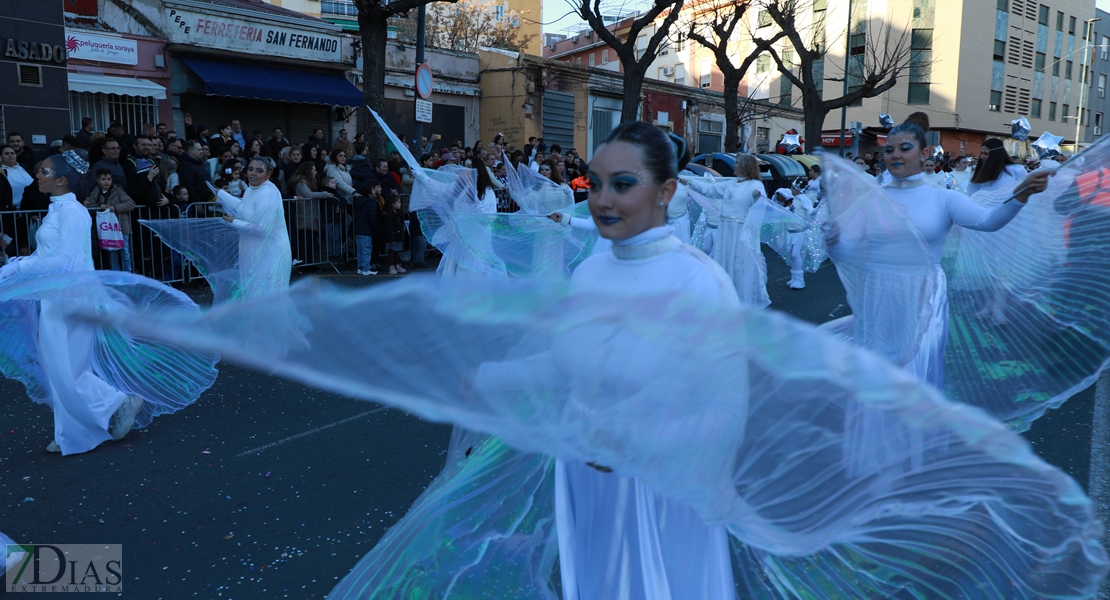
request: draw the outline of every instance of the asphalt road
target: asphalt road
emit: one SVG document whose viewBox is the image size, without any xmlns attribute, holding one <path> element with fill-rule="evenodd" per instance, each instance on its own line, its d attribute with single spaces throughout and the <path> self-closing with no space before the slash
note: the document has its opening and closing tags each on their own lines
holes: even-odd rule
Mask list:
<svg viewBox="0 0 1110 600">
<path fill-rule="evenodd" d="M 19 384 L 0 379 L 0 530 L 21 543 L 124 543 L 124 597 L 145 599 L 204 598 L 322 598 L 404 513 L 442 466 L 450 428 L 426 423 L 395 410 L 318 391 L 222 363 L 218 380 L 196 405 L 131 434 L 122 443 L 108 443 L 91 452 L 65 458 L 44 451 L 53 434 L 50 410 L 30 402 Z M 1039 454 L 1086 485 L 1092 400 L 1088 390 L 1037 422 L 1027 436 Z M 807 275 L 807 289 L 793 292 L 784 286 L 790 274 L 780 258 L 768 255 L 771 306 L 816 324 L 850 313 L 834 269 L 828 262 L 817 274 Z M 390 279 L 324 275 L 345 285 L 365 285 Z M 198 301 L 204 303 L 204 292 L 194 289 Z"/>
</svg>

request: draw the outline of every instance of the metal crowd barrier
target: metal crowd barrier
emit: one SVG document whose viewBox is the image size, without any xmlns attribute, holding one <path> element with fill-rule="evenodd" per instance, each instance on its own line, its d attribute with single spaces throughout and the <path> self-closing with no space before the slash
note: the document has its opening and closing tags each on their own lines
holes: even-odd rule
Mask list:
<svg viewBox="0 0 1110 600">
<path fill-rule="evenodd" d="M 153 209 L 141 206 L 128 213 L 116 216 L 121 219 L 131 218 L 131 237 L 128 249 L 132 271 L 167 283 L 184 282 L 185 264 L 181 255 L 173 251 L 148 229 L 141 227 L 137 221 L 141 219 L 181 218 L 181 210 L 176 206 Z M 31 211 L 0 211 L 0 231 L 12 239 L 4 246 L 4 252 L 8 257 L 27 256 L 37 250 L 35 236 L 48 210 Z M 112 266 L 114 253 L 119 270 L 124 266 L 122 251 L 108 251 L 100 249 L 96 226 L 96 208 L 89 208 L 92 219 L 91 242 L 91 252 L 94 268 L 100 270 L 110 270 Z"/>
<path fill-rule="evenodd" d="M 336 214 L 325 201 L 293 198 L 283 200 L 286 222 L 293 256 L 298 267 L 331 265 L 338 274 L 340 266 L 357 260 L 357 248 L 354 242 L 351 212 L 352 205 Z M 219 202 L 196 202 L 183 206 L 175 205 L 153 209 L 142 205 L 118 218 L 131 218 L 131 237 L 129 246 L 131 271 L 167 283 L 181 283 L 204 278 L 193 264 L 164 243 L 153 231 L 139 224 L 139 220 L 219 218 L 225 214 Z M 3 252 L 9 257 L 30 255 L 36 248 L 35 235 L 48 210 L 22 211 L 0 211 L 0 231 L 12 239 L 3 246 Z M 95 270 L 107 270 L 123 268 L 122 252 L 100 249 L 96 226 L 96 208 L 89 208 L 92 219 L 91 252 Z M 384 240 L 375 239 L 376 261 L 381 265 L 387 264 Z M 406 261 L 411 247 L 407 228 L 402 257 Z M 516 211 L 515 203 L 505 204 L 506 212 Z M 508 194 L 498 200 L 500 210 Z M 404 195 L 402 205 L 407 206 L 408 195 Z"/>
</svg>

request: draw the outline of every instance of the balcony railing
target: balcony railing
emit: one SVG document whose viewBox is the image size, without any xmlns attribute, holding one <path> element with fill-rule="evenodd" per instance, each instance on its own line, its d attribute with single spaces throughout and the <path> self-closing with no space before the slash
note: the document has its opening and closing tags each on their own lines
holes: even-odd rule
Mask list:
<svg viewBox="0 0 1110 600">
<path fill-rule="evenodd" d="M 321 14 L 329 15 L 352 16 L 357 16 L 358 12 L 352 0 L 322 0 L 321 5 Z"/>
</svg>

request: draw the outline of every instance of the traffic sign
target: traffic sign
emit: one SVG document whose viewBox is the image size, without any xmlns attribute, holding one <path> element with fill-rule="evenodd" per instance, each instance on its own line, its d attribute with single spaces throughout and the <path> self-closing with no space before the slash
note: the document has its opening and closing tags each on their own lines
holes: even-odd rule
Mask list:
<svg viewBox="0 0 1110 600">
<path fill-rule="evenodd" d="M 432 121 L 433 103 L 429 101 L 420 99 L 415 100 L 416 105 L 415 118 L 417 122 L 424 123 L 431 123 Z"/>
<path fill-rule="evenodd" d="M 422 63 L 417 67 L 415 77 L 415 86 L 418 96 L 425 100 L 430 98 L 432 91 L 433 81 L 431 67 L 426 63 Z"/>
</svg>

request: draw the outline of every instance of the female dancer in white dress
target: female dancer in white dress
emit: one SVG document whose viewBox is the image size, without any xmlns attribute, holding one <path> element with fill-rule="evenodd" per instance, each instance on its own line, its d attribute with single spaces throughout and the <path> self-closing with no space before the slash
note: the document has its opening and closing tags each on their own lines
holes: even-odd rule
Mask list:
<svg viewBox="0 0 1110 600">
<path fill-rule="evenodd" d="M 991 191 L 1000 190 L 1008 186 L 1013 186 L 1020 182 L 1026 177 L 1027 173 L 1023 166 L 1012 163 L 1009 155 L 1002 141 L 996 138 L 987 138 L 981 148 L 978 162 L 971 178 L 966 187 L 968 196 L 980 191 Z"/>
<path fill-rule="evenodd" d="M 907 367 L 923 380 L 944 390 L 944 353 L 948 335 L 948 307 L 946 278 L 940 264 L 946 239 L 953 225 L 980 231 L 997 231 L 1013 219 L 1032 195 L 1043 191 L 1047 186 L 1049 172 L 1036 172 L 1025 177 L 1014 200 L 987 207 L 977 203 L 960 193 L 930 186 L 923 181 L 922 169 L 926 158 L 926 130 L 914 122 L 906 122 L 891 130 L 883 158 L 894 180 L 883 188 L 894 202 L 904 208 L 906 217 L 921 236 L 934 261 L 937 279 L 932 299 L 932 315 L 914 358 Z"/>
<path fill-rule="evenodd" d="M 45 377 L 54 417 L 54 440 L 47 447 L 47 451 L 68 454 L 87 452 L 108 439 L 121 440 L 131 431 L 144 399 L 117 390 L 92 371 L 95 329 L 93 325 L 72 315 L 70 303 L 41 300 L 38 321 L 38 355 Z M 89 164 L 73 151 L 44 159 L 38 178 L 39 189 L 51 197 L 51 206 L 36 235 L 37 249 L 33 254 L 20 260 L 12 260 L 0 270 L 0 282 L 72 272 L 93 271 L 91 252 L 92 221 L 87 208 L 77 201 L 71 186 L 81 181 Z"/>
<path fill-rule="evenodd" d="M 291 250 L 280 190 L 269 180 L 274 167 L 270 161 L 262 157 L 255 157 L 248 164 L 246 173 L 249 186 L 241 199 L 221 190 L 216 191 L 217 199 L 228 213 L 223 217 L 239 234 L 238 249 L 240 272 L 239 298 L 268 295 L 288 288 L 292 265 Z"/>
<path fill-rule="evenodd" d="M 188 257 L 202 272 L 213 291 L 215 303 L 221 303 L 277 293 L 288 288 L 292 265 L 290 240 L 280 190 L 268 180 L 275 166 L 265 157 L 255 157 L 248 164 L 246 172 L 248 187 L 241 199 L 210 186 L 227 214 L 222 218 L 139 221 L 145 226 L 156 232 L 164 243 Z"/>
<path fill-rule="evenodd" d="M 604 472 L 604 467 L 559 461 L 556 465 L 556 514 L 564 600 L 627 598 L 659 599 L 685 597 L 711 600 L 735 597 L 726 529 L 706 525 L 689 507 L 664 497 L 640 481 Z M 677 188 L 676 152 L 664 133 L 648 124 L 635 121 L 617 128 L 597 150 L 590 166 L 590 209 L 601 235 L 613 242 L 611 254 L 591 256 L 574 271 L 571 290 L 584 293 L 592 290 L 650 294 L 670 291 L 696 293 L 708 304 L 736 306 L 740 303 L 726 273 L 703 253 L 680 242 L 666 222 L 667 207 Z"/>
<path fill-rule="evenodd" d="M 487 215 L 497 214 L 497 200 L 493 183 L 488 170 L 484 168 L 464 170 L 474 173 L 473 181 L 476 188 L 477 203 L 471 202 L 471 196 L 451 198 L 453 211 L 464 215 L 468 213 Z M 459 242 L 471 245 L 483 256 L 492 256 L 492 237 L 489 229 L 490 223 L 485 220 L 469 220 L 464 216 L 454 223 L 459 230 Z M 462 270 L 468 270 L 445 252 L 436 272 L 445 275 L 450 275 Z M 442 171 L 462 169 L 462 167 L 441 167 Z"/>
<path fill-rule="evenodd" d="M 755 201 L 761 197 L 766 198 L 765 188 L 760 177 L 758 162 L 754 156 L 747 154 L 737 154 L 734 170 L 735 179 L 712 179 L 695 177 L 683 178 L 682 182 L 694 192 L 717 204 L 717 211 L 705 210 L 707 227 L 714 231 L 705 237 L 713 239 L 710 254 L 722 267 L 732 280 L 742 302 L 750 305 L 753 301 L 750 282 L 757 281 L 761 286 L 766 284 L 755 275 L 761 271 L 753 261 L 762 261 L 762 255 L 754 256 L 750 246 L 742 234 L 745 222 Z M 754 243 L 758 255 L 758 238 Z"/>
</svg>

